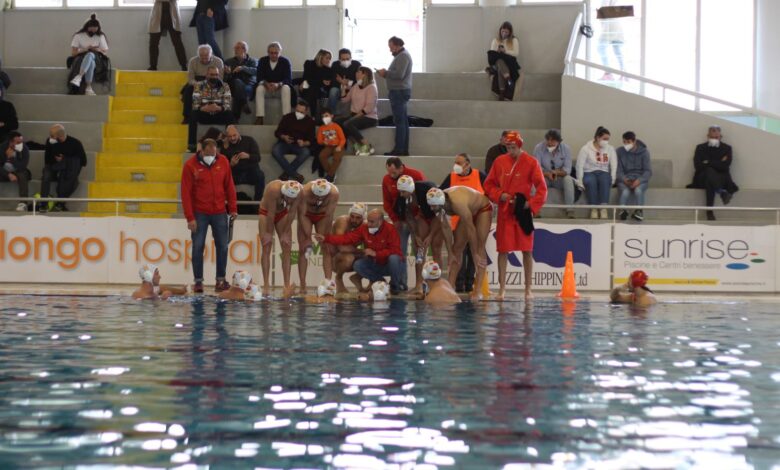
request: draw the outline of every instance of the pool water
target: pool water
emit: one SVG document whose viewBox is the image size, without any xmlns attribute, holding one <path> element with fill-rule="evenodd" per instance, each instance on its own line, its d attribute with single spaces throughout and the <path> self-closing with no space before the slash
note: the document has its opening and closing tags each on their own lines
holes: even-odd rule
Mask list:
<svg viewBox="0 0 780 470">
<path fill-rule="evenodd" d="M 534 463 L 559 468 L 770 468 L 780 460 L 780 335 L 776 327 L 778 304 L 770 301 L 662 303 L 649 312 L 584 300 L 564 308 L 554 299 L 537 299 L 531 306 L 521 302 L 469 304 L 434 310 L 420 303 L 398 301 L 375 307 L 356 304 L 308 305 L 298 302 L 229 303 L 211 299 L 138 302 L 123 298 L 3 296 L 0 311 L 0 468 L 109 468 L 116 465 L 143 468 L 531 468 Z"/>
</svg>

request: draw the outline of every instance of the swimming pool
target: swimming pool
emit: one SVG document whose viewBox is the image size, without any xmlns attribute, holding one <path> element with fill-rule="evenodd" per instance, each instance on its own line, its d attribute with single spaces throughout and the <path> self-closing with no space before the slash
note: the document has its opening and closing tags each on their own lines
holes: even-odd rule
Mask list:
<svg viewBox="0 0 780 470">
<path fill-rule="evenodd" d="M 5 296 L 0 311 L 0 468 L 130 466 L 148 468 L 199 466 L 217 468 L 413 468 L 525 468 L 537 462 L 563 468 L 768 468 L 780 460 L 780 364 L 775 301 L 747 301 L 661 304 L 648 313 L 606 303 L 582 301 L 564 309 L 553 299 L 539 299 L 527 307 L 523 302 L 488 303 L 433 310 L 420 303 L 396 301 L 380 308 L 355 304 L 305 305 L 299 302 L 227 303 L 209 299 L 146 303 L 117 298 Z"/>
</svg>

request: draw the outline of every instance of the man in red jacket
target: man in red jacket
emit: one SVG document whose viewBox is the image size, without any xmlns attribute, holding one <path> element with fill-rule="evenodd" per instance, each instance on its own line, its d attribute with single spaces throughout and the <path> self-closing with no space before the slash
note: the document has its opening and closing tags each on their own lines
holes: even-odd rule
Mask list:
<svg viewBox="0 0 780 470">
<path fill-rule="evenodd" d="M 189 229 L 192 234 L 192 263 L 195 283 L 192 292 L 203 293 L 203 260 L 206 237 L 209 225 L 211 227 L 216 249 L 216 282 L 215 291 L 219 292 L 229 289 L 230 285 L 226 281 L 226 268 L 228 252 L 228 232 L 229 218 L 234 219 L 237 214 L 236 194 L 229 160 L 224 156 L 217 153 L 217 143 L 212 139 L 205 139 L 202 144 L 202 151 L 192 156 L 185 164 L 182 171 L 181 192 L 182 205 Z M 226 205 L 229 216 L 226 212 Z"/>
<path fill-rule="evenodd" d="M 364 256 L 354 262 L 354 270 L 360 277 L 366 279 L 372 284 L 379 281 L 383 281 L 385 276 L 390 275 L 391 294 L 396 295 L 400 292 L 399 285 L 401 277 L 401 273 L 407 270 L 401 253 L 399 237 L 393 224 L 384 222 L 384 215 L 381 210 L 375 209 L 368 213 L 367 222 L 356 229 L 343 235 L 336 235 L 332 234 L 325 236 L 318 234 L 314 235 L 317 241 L 335 245 L 355 245 L 361 242 L 365 245 Z"/>
<path fill-rule="evenodd" d="M 386 212 L 393 223 L 399 235 L 401 251 L 405 257 L 408 253 L 408 243 L 411 231 L 407 224 L 400 220 L 400 216 L 396 210 L 396 205 L 398 200 L 399 192 L 397 188 L 397 180 L 404 175 L 410 176 L 415 181 L 426 181 L 425 175 L 420 171 L 404 165 L 399 157 L 389 157 L 386 162 L 386 167 L 387 173 L 383 178 L 382 185 L 383 207 Z M 408 290 L 407 283 L 407 273 L 405 269 L 401 276 L 400 290 L 404 291 Z"/>
</svg>

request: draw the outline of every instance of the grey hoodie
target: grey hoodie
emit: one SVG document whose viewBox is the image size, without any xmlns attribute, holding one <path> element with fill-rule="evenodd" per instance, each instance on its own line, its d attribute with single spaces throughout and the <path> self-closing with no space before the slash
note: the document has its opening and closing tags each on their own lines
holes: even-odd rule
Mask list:
<svg viewBox="0 0 780 470">
<path fill-rule="evenodd" d="M 622 182 L 624 178 L 633 179 L 638 179 L 643 183 L 648 183 L 652 175 L 652 171 L 650 159 L 650 154 L 646 146 L 641 140 L 637 140 L 634 147 L 631 151 L 627 151 L 623 146 L 617 147 L 618 164 L 616 178 L 617 182 Z"/>
</svg>

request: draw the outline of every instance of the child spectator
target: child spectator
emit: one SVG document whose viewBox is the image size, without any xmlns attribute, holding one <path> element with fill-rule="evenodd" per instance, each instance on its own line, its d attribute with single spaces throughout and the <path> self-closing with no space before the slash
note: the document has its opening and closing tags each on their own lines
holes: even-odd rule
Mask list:
<svg viewBox="0 0 780 470">
<path fill-rule="evenodd" d="M 346 143 L 346 139 L 341 126 L 333 121 L 333 112 L 327 108 L 323 108 L 321 117 L 323 125 L 318 128 L 317 135 L 317 142 L 322 148 L 319 155 L 320 164 L 326 173 L 326 180 L 332 183 L 335 182 L 335 173 L 340 165 Z"/>
</svg>

